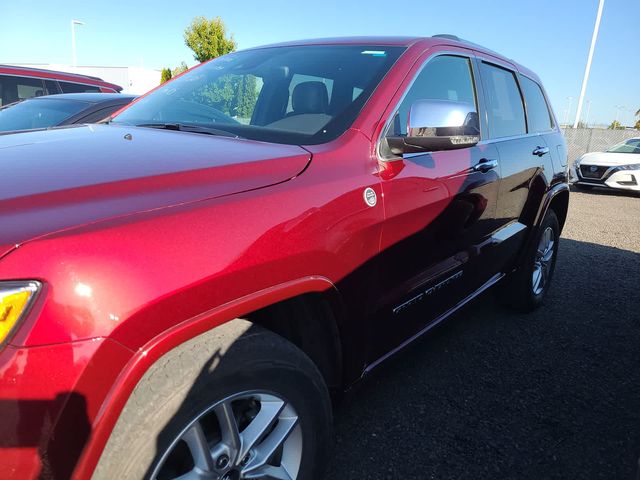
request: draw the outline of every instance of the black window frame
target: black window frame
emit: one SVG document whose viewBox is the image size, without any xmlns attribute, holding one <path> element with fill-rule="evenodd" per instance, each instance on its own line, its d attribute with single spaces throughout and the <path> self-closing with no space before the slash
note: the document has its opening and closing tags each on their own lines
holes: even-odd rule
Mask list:
<svg viewBox="0 0 640 480">
<path fill-rule="evenodd" d="M 483 92 L 485 95 L 485 109 L 483 110 L 485 119 L 487 126 L 487 140 L 499 141 L 505 139 L 530 135 L 528 114 L 526 106 L 526 102 L 520 82 L 520 72 L 511 67 L 480 57 L 478 60 L 478 68 L 483 84 Z M 485 76 L 482 72 L 481 64 L 485 64 L 491 67 L 497 68 L 508 72 L 512 74 L 518 91 L 522 107 L 524 118 L 524 132 L 506 136 L 498 137 L 493 137 L 491 130 L 491 122 L 489 116 L 489 101 L 486 96 L 488 95 L 485 83 Z"/>
<path fill-rule="evenodd" d="M 518 72 L 517 77 L 519 86 L 524 103 L 525 109 L 525 114 L 527 121 L 527 133 L 538 134 L 544 134 L 550 132 L 555 131 L 557 127 L 553 111 L 552 110 L 544 88 L 539 82 L 529 76 L 522 73 Z M 534 83 L 540 90 L 547 110 L 550 122 L 550 127 L 546 130 L 538 132 L 531 132 L 529 126 L 529 114 L 526 96 L 524 94 L 524 90 L 521 84 L 522 79 L 526 79 Z"/>
</svg>

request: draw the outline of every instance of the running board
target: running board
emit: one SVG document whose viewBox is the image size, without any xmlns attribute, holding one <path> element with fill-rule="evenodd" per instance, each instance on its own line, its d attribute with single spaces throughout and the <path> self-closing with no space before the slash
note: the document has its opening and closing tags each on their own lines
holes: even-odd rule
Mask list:
<svg viewBox="0 0 640 480">
<path fill-rule="evenodd" d="M 442 314 L 420 331 L 402 343 L 397 347 L 387 353 L 367 366 L 361 376 L 362 379 L 382 363 L 397 353 L 429 331 L 437 326 L 469 302 L 497 283 L 500 280 L 504 277 L 503 272 L 495 275 L 489 280 L 474 292 L 461 301 L 453 307 Z"/>
</svg>

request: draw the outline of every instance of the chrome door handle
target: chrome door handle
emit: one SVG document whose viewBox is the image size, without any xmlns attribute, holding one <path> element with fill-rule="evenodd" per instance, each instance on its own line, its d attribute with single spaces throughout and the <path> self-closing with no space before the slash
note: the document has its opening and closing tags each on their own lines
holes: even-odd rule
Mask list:
<svg viewBox="0 0 640 480">
<path fill-rule="evenodd" d="M 477 164 L 472 167 L 472 170 L 480 172 L 485 173 L 497 167 L 498 166 L 498 162 L 497 160 L 489 159 L 481 159 Z"/>
<path fill-rule="evenodd" d="M 532 153 L 534 155 L 541 157 L 544 155 L 549 153 L 549 147 L 543 147 L 537 146 Z"/>
</svg>

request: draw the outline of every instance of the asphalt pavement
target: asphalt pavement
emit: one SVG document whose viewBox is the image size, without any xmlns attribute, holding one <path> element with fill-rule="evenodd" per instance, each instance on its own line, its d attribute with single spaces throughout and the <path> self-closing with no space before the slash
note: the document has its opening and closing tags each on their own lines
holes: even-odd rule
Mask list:
<svg viewBox="0 0 640 480">
<path fill-rule="evenodd" d="M 518 314 L 500 307 L 491 291 L 474 301 L 443 325 L 388 362 L 335 411 L 335 445 L 327 479 L 636 479 L 640 454 L 640 196 L 604 192 L 574 193 L 571 197 L 569 215 L 562 237 L 554 281 L 543 308 L 531 314 Z"/>
</svg>

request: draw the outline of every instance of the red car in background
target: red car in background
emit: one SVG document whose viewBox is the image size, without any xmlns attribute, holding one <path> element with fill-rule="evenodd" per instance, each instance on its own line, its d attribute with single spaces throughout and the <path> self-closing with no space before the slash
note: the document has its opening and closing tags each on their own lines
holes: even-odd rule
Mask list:
<svg viewBox="0 0 640 480">
<path fill-rule="evenodd" d="M 97 77 L 63 72 L 7 65 L 0 65 L 0 107 L 17 101 L 40 96 L 63 93 L 89 93 L 93 92 L 118 93 L 122 91 L 122 87 L 105 81 Z"/>
</svg>

